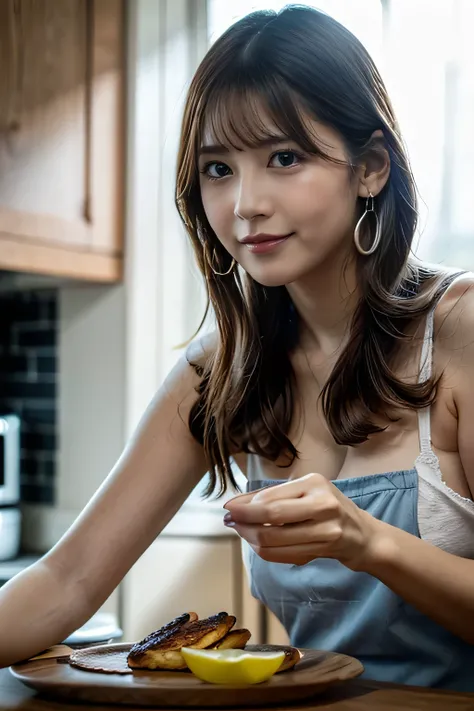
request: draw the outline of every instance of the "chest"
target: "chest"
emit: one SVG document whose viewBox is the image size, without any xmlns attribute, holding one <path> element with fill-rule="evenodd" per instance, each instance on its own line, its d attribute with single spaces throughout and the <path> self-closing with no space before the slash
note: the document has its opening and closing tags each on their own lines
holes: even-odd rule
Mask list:
<svg viewBox="0 0 474 711">
<path fill-rule="evenodd" d="M 320 396 L 321 387 L 328 375 L 330 364 L 309 363 L 305 369 L 299 361 L 295 366 L 297 391 L 295 414 L 289 435 L 298 452 L 298 458 L 288 467 L 283 461 L 272 462 L 260 459 L 259 466 L 264 478 L 279 479 L 297 478 L 311 472 L 319 472 L 330 480 L 351 478 L 386 472 L 412 469 L 420 452 L 420 428 L 430 437 L 433 449 L 439 457 L 444 479 L 451 488 L 464 496 L 471 496 L 462 467 L 457 448 L 457 421 L 452 401 L 452 389 L 441 379 L 434 404 L 422 414 L 413 410 L 405 409 L 379 416 L 378 423 L 383 429 L 361 445 L 350 447 L 337 445 L 324 417 Z M 406 351 L 398 372 L 401 377 L 416 383 L 419 373 L 419 351 L 415 348 Z M 241 469 L 246 472 L 246 455 L 239 455 L 236 460 Z"/>
</svg>

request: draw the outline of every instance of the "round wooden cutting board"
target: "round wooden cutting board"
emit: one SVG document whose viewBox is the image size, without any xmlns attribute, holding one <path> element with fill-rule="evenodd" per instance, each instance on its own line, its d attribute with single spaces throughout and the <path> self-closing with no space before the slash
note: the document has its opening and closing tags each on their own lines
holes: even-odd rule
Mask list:
<svg viewBox="0 0 474 711">
<path fill-rule="evenodd" d="M 12 674 L 24 684 L 53 698 L 82 701 L 94 703 L 133 704 L 137 706 L 155 705 L 162 707 L 218 707 L 260 705 L 297 702 L 311 698 L 335 683 L 357 677 L 363 672 L 363 665 L 354 658 L 343 655 L 312 650 L 301 650 L 303 656 L 293 669 L 275 675 L 268 681 L 261 684 L 241 687 L 216 685 L 203 682 L 189 672 L 160 672 L 135 671 L 129 674 L 108 674 L 83 670 L 51 658 L 25 662 L 11 667 Z M 125 659 L 132 645 L 127 644 L 111 644 L 95 648 L 99 654 L 116 655 L 119 665 Z M 259 650 L 259 645 L 247 645 L 250 650 Z"/>
</svg>

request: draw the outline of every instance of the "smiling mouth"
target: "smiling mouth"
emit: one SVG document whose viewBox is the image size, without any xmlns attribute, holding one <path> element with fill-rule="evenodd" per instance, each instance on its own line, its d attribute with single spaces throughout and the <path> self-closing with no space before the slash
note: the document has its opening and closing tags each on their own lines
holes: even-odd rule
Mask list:
<svg viewBox="0 0 474 711">
<path fill-rule="evenodd" d="M 271 252 L 287 241 L 295 233 L 291 233 L 287 235 L 276 237 L 269 235 L 264 237 L 260 235 L 253 240 L 249 237 L 248 240 L 243 242 L 246 248 L 251 252 L 255 254 L 259 254 Z"/>
</svg>

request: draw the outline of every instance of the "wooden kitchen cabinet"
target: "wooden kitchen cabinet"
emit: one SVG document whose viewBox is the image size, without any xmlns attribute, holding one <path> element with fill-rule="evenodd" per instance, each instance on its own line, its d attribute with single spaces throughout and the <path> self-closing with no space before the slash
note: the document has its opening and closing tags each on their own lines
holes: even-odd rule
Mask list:
<svg viewBox="0 0 474 711">
<path fill-rule="evenodd" d="M 125 0 L 1 0 L 0 12 L 0 270 L 23 271 L 104 282 L 121 280 L 123 255 L 124 152 Z"/>
<path fill-rule="evenodd" d="M 158 538 L 141 557 L 129 572 L 121 586 L 121 625 L 124 631 L 124 641 L 133 642 L 142 638 L 183 612 L 194 611 L 202 618 L 224 610 L 237 617 L 236 627 L 246 627 L 252 631 L 252 642 L 261 642 L 262 607 L 249 593 L 242 562 L 240 538 L 233 536 L 207 537 L 166 536 Z"/>
<path fill-rule="evenodd" d="M 251 643 L 288 644 L 288 637 L 280 622 L 251 595 L 242 557 L 241 541 L 236 535 L 215 537 L 161 536 L 154 542 L 131 569 L 121 586 L 121 617 L 120 622 L 124 632 L 124 641 L 131 642 L 137 641 L 183 612 L 195 610 L 201 618 L 223 610 L 237 617 L 236 628 L 245 627 L 252 632 Z"/>
<path fill-rule="evenodd" d="M 284 628 L 278 619 L 270 612 L 266 609 L 265 613 L 266 617 L 265 632 L 266 644 L 285 645 L 289 644 L 289 638 Z"/>
</svg>

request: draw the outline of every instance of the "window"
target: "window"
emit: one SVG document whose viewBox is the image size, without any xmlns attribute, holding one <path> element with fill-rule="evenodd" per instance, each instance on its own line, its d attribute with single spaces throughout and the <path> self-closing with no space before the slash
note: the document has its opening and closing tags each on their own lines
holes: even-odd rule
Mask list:
<svg viewBox="0 0 474 711">
<path fill-rule="evenodd" d="M 469 269 L 474 269 L 474 215 L 471 174 L 474 158 L 474 57 L 471 34 L 474 23 L 474 2 L 470 0 L 345 0 L 319 0 L 306 3 L 326 12 L 346 26 L 363 42 L 380 68 L 389 90 L 408 149 L 420 196 L 420 223 L 415 245 L 417 254 L 422 258 Z M 208 35 L 210 44 L 231 24 L 249 12 L 260 9 L 280 9 L 289 3 L 282 0 L 208 0 Z"/>
</svg>

